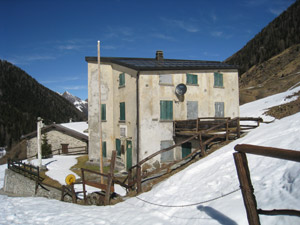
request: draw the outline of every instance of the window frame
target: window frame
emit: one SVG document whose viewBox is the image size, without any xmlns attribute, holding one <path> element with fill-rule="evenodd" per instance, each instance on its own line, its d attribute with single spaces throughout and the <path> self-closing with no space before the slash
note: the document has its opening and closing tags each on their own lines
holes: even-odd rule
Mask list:
<svg viewBox="0 0 300 225">
<path fill-rule="evenodd" d="M 120 107 L 120 116 L 119 121 L 121 122 L 125 122 L 126 120 L 126 106 L 125 102 L 120 102 L 119 109 Z"/>
<path fill-rule="evenodd" d="M 160 100 L 160 121 L 164 121 L 169 122 L 173 121 L 173 100 Z M 171 109 L 169 113 L 168 110 L 168 109 Z"/>
<path fill-rule="evenodd" d="M 198 86 L 198 75 L 196 74 L 186 73 L 186 83 L 187 85 Z"/>
<path fill-rule="evenodd" d="M 119 88 L 125 87 L 125 72 L 121 73 L 119 75 Z"/>
<path fill-rule="evenodd" d="M 214 87 L 217 88 L 224 88 L 224 77 L 223 73 L 218 72 L 214 72 Z"/>
</svg>

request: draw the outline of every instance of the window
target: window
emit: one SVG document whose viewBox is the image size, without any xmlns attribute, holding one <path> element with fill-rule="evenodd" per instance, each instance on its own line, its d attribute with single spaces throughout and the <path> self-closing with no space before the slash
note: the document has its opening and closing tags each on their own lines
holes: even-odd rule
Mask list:
<svg viewBox="0 0 300 225">
<path fill-rule="evenodd" d="M 101 119 L 102 121 L 106 121 L 106 104 L 101 104 Z"/>
<path fill-rule="evenodd" d="M 117 155 L 120 156 L 121 156 L 121 140 L 120 139 L 116 139 L 116 145 Z"/>
<path fill-rule="evenodd" d="M 187 101 L 187 118 L 188 120 L 193 119 L 197 119 L 198 117 L 198 102 L 196 101 Z"/>
<path fill-rule="evenodd" d="M 120 75 L 119 73 L 119 87 L 124 87 L 125 85 L 125 73 L 121 73 Z"/>
<path fill-rule="evenodd" d="M 106 145 L 106 141 L 103 141 L 102 144 L 102 155 L 103 157 L 107 157 Z"/>
<path fill-rule="evenodd" d="M 182 151 L 182 158 L 184 158 L 188 156 L 190 153 L 191 155 L 192 144 L 189 142 L 187 142 L 181 145 Z"/>
<path fill-rule="evenodd" d="M 173 84 L 172 75 L 170 74 L 167 74 L 163 75 L 159 75 L 159 84 L 166 85 L 171 85 Z"/>
<path fill-rule="evenodd" d="M 173 101 L 167 101 L 161 100 L 160 103 L 160 120 L 173 120 Z"/>
<path fill-rule="evenodd" d="M 224 117 L 224 102 L 215 102 L 215 117 Z"/>
<path fill-rule="evenodd" d="M 214 75 L 214 87 L 223 87 L 223 74 L 221 73 L 215 72 Z"/>
<path fill-rule="evenodd" d="M 172 149 L 166 152 L 161 153 L 161 162 L 169 162 L 174 161 L 174 149 Z M 168 141 L 170 140 L 166 141 L 161 141 L 161 149 L 165 149 L 173 145 L 173 141 L 172 140 Z"/>
<path fill-rule="evenodd" d="M 193 85 L 197 85 L 198 83 L 198 76 L 193 74 L 186 74 L 186 84 Z"/>
<path fill-rule="evenodd" d="M 125 121 L 125 102 L 121 102 L 120 105 L 120 121 Z"/>
</svg>

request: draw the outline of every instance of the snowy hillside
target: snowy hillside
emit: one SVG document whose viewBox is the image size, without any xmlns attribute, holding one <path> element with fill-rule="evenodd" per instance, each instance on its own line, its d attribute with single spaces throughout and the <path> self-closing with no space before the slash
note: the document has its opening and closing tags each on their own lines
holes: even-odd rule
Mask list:
<svg viewBox="0 0 300 225">
<path fill-rule="evenodd" d="M 300 150 L 300 113 L 293 115 L 269 124 L 263 124 L 243 137 L 218 150 L 154 187 L 152 190 L 113 206 L 102 207 L 98 206 L 83 206 L 42 198 L 13 198 L 0 195 L 0 207 L 1 213 L 0 224 L 128 224 L 197 224 L 210 225 L 224 224 L 229 225 L 248 224 L 247 218 L 240 190 L 232 153 L 235 145 L 240 144 L 251 144 L 296 150 Z M 258 207 L 266 210 L 287 208 L 300 210 L 300 163 L 247 154 L 247 155 Z M 285 97 L 292 93 L 300 90 L 300 87 L 291 91 L 273 96 L 241 106 L 241 116 L 261 116 L 267 107 L 285 103 Z M 261 224 L 277 225 L 282 224 L 300 224 L 300 218 L 292 216 L 260 216 Z M 5 166 L 0 166 L 0 187 L 2 186 Z M 163 206 L 158 206 L 147 203 L 143 200 Z M 269 117 L 263 117 L 269 121 L 274 119 Z M 177 207 L 175 206 L 190 205 L 185 207 Z"/>
<path fill-rule="evenodd" d="M 88 115 L 88 104 L 87 100 L 82 100 L 78 97 L 74 96 L 70 93 L 67 91 L 66 91 L 62 94 L 61 95 L 75 106 L 78 110 L 82 112 L 86 115 Z"/>
</svg>

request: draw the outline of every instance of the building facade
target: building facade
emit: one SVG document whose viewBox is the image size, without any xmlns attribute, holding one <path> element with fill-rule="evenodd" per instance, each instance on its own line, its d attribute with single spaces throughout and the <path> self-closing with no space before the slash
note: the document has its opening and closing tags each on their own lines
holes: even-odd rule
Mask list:
<svg viewBox="0 0 300 225">
<path fill-rule="evenodd" d="M 120 58 L 102 57 L 100 65 L 101 88 L 101 107 L 99 107 L 99 90 L 97 57 L 86 57 L 88 65 L 89 143 L 89 160 L 94 161 L 99 160 L 100 139 L 99 114 L 101 110 L 102 146 L 106 153 L 106 157 L 110 157 L 112 150 L 117 150 L 117 155 L 124 163 L 127 169 L 141 160 L 159 150 L 173 145 L 176 141 L 173 137 L 173 121 L 193 119 L 200 117 L 239 117 L 239 109 L 238 71 L 236 67 L 221 62 L 193 60 L 182 60 L 164 59 L 162 51 L 158 51 L 155 58 Z M 189 148 L 193 148 L 192 144 L 187 144 L 155 158 L 151 163 L 160 163 L 180 159 Z M 185 94 L 180 93 L 181 88 L 185 89 Z"/>
</svg>

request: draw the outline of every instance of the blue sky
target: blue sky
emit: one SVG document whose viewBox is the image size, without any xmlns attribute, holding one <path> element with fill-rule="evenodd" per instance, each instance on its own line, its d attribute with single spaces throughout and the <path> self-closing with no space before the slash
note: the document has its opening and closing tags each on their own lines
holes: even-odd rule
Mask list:
<svg viewBox="0 0 300 225">
<path fill-rule="evenodd" d="M 84 56 L 97 56 L 97 41 L 101 40 L 101 56 L 124 57 L 154 57 L 156 50 L 164 50 L 164 58 L 210 60 L 223 61 L 240 49 L 269 23 L 292 4 L 296 0 L 237 0 L 219 1 L 187 0 L 183 1 L 175 0 L 104 0 L 0 0 L 0 59 L 8 61 L 20 67 L 39 82 L 50 89 L 61 93 L 67 91 L 83 99 L 87 99 L 87 65 Z"/>
</svg>

